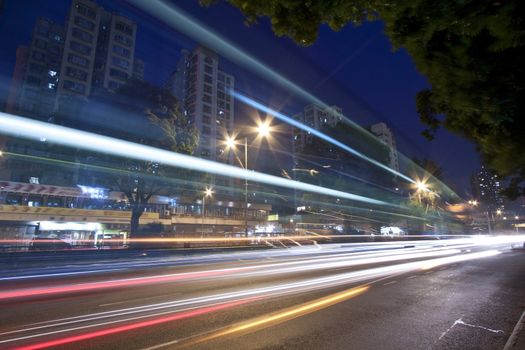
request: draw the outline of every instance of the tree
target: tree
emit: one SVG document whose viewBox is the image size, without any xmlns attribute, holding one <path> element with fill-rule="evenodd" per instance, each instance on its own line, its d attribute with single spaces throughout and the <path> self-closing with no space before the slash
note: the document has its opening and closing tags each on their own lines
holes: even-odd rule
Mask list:
<svg viewBox="0 0 525 350">
<path fill-rule="evenodd" d="M 147 129 L 141 130 L 133 135 L 123 135 L 123 137 L 135 142 L 163 148 L 180 153 L 191 154 L 197 146 L 199 138 L 195 128 L 179 109 L 178 101 L 170 92 L 165 89 L 153 86 L 145 82 L 130 79 L 117 93 L 117 98 L 126 104 L 128 112 L 138 112 L 143 119 L 147 120 L 158 129 L 162 131 L 161 135 L 155 132 L 148 133 Z M 158 194 L 165 187 L 164 177 L 180 175 L 176 170 L 167 168 L 154 161 L 140 161 L 133 159 L 126 159 L 120 166 L 125 172 L 115 177 L 115 181 L 120 191 L 124 193 L 128 199 L 131 211 L 130 236 L 134 236 L 138 232 L 140 218 L 152 196 Z"/>
<path fill-rule="evenodd" d="M 438 1 L 422 0 L 388 2 L 379 0 L 351 0 L 347 1 L 325 0 L 298 1 L 294 0 L 227 0 L 246 14 L 248 23 L 252 23 L 262 16 L 270 17 L 275 34 L 289 36 L 302 45 L 310 45 L 316 40 L 319 26 L 326 24 L 336 31 L 349 23 L 358 24 L 366 20 L 382 19 L 386 25 L 386 32 L 395 47 L 404 47 L 412 57 L 419 71 L 426 76 L 433 88 L 419 92 L 416 98 L 417 108 L 421 120 L 428 128 L 422 132 L 425 137 L 432 139 L 437 129 L 442 126 L 474 142 L 487 165 L 501 176 L 511 179 L 506 194 L 512 197 L 525 194 L 525 138 L 523 134 L 525 127 L 525 98 L 524 93 L 525 69 L 522 61 L 525 56 L 525 32 L 523 28 L 525 9 L 525 1 L 472 0 L 463 1 L 449 0 Z M 205 5 L 214 2 L 205 0 Z"/>
</svg>

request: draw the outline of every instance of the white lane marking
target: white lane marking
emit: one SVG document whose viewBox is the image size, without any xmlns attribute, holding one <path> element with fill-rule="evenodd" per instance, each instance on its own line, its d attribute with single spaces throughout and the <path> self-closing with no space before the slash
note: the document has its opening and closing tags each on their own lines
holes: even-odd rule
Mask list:
<svg viewBox="0 0 525 350">
<path fill-rule="evenodd" d="M 502 330 L 497 330 L 489 328 L 482 326 L 470 324 L 463 321 L 463 316 L 458 319 L 454 321 L 454 322 L 446 331 L 442 333 L 438 339 L 439 340 L 440 340 L 447 334 L 457 325 L 463 325 L 468 327 L 481 329 L 494 333 L 504 333 L 504 331 Z"/>
<path fill-rule="evenodd" d="M 418 277 L 417 275 L 413 275 L 406 278 L 407 279 L 412 279 Z"/>
<path fill-rule="evenodd" d="M 141 349 L 143 350 L 153 350 L 161 348 L 172 345 L 179 343 L 179 340 L 174 340 L 172 341 L 160 344 L 153 346 L 145 348 Z"/>
<path fill-rule="evenodd" d="M 395 280 L 393 281 L 391 281 L 383 284 L 384 286 L 394 284 L 398 282 Z"/>
<path fill-rule="evenodd" d="M 461 320 L 457 323 L 468 327 L 469 327 L 481 329 L 494 333 L 506 333 L 502 330 L 498 330 L 489 328 L 483 326 L 466 323 L 463 321 Z"/>
</svg>

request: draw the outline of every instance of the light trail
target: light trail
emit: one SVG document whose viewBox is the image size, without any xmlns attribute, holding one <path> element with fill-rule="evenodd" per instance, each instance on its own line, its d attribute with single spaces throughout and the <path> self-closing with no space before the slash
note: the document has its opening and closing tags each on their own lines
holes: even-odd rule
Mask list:
<svg viewBox="0 0 525 350">
<path fill-rule="evenodd" d="M 189 346 L 204 342 L 210 341 L 214 339 L 238 333 L 241 335 L 247 332 L 253 332 L 265 328 L 271 327 L 276 325 L 320 310 L 350 299 L 366 292 L 370 288 L 370 284 L 353 288 L 289 308 L 230 326 L 225 330 L 220 330 L 208 335 L 202 336 L 183 344 Z M 494 256 L 500 253 L 496 251 L 488 251 L 486 252 L 476 253 L 470 256 L 444 258 L 427 261 L 421 268 L 427 270 L 439 266 L 458 262 Z"/>
<path fill-rule="evenodd" d="M 219 53 L 233 62 L 245 67 L 265 78 L 275 82 L 284 87 L 296 93 L 308 101 L 313 102 L 325 108 L 331 107 L 315 96 L 280 74 L 235 45 L 206 27 L 171 3 L 157 0 L 126 0 L 129 2 L 172 27 Z M 364 129 L 350 119 L 341 114 L 339 116 L 348 124 L 360 132 L 368 134 Z M 375 165 L 379 165 L 386 170 L 396 174 L 413 184 L 414 180 L 384 165 L 375 161 Z M 369 135 L 370 140 L 375 142 L 378 147 L 381 143 L 375 136 Z M 300 123 L 301 126 L 288 123 L 304 130 L 306 126 Z M 360 153 L 350 148 L 352 153 L 359 157 Z M 283 121 L 288 122 L 297 122 L 287 117 Z M 326 136 L 314 129 L 311 129 L 317 132 L 313 134 L 319 137 L 319 134 Z M 365 156 L 361 158 L 367 160 L 373 160 Z"/>
<path fill-rule="evenodd" d="M 170 282 L 185 280 L 193 280 L 206 277 L 221 275 L 227 273 L 231 273 L 238 269 L 227 269 L 225 270 L 213 270 L 197 272 L 151 276 L 138 278 L 134 278 L 114 280 L 70 285 L 58 286 L 43 288 L 25 289 L 0 292 L 0 300 L 17 298 L 36 297 L 67 293 L 82 292 L 111 288 L 139 286 L 140 285 L 155 283 Z"/>
<path fill-rule="evenodd" d="M 367 253 L 363 257 L 362 253 L 352 253 L 329 258 L 321 258 L 281 263 L 277 267 L 275 263 L 243 267 L 174 274 L 160 275 L 103 281 L 87 283 L 36 288 L 4 291 L 0 292 L 0 300 L 20 298 L 49 296 L 59 294 L 84 292 L 110 288 L 129 287 L 187 280 L 196 280 L 204 278 L 217 277 L 235 274 L 238 277 L 258 276 L 272 274 L 281 274 L 309 270 L 316 270 L 330 268 L 388 262 L 400 260 L 429 257 L 439 255 L 455 254 L 461 252 L 456 249 L 435 249 L 416 253 L 410 251 Z M 292 265 L 305 265 L 296 268 L 284 267 Z M 246 273 L 246 271 L 254 271 L 261 270 L 264 271 Z M 353 260 L 348 260 L 352 255 L 356 255 Z M 345 260 L 337 263 L 332 261 Z M 374 254 L 378 257 L 370 257 Z M 271 269 L 265 272 L 267 268 Z"/>
<path fill-rule="evenodd" d="M 230 94 L 240 101 L 265 113 L 271 115 L 280 120 L 299 129 L 303 130 L 315 136 L 332 144 L 345 151 L 382 169 L 395 175 L 400 177 L 409 182 L 414 184 L 417 182 L 404 174 L 391 168 L 384 164 L 361 153 L 345 144 L 329 136 L 314 128 L 304 124 L 286 115 L 264 105 L 244 95 L 232 90 Z"/>
<path fill-rule="evenodd" d="M 113 334 L 125 332 L 146 327 L 149 327 L 164 323 L 175 321 L 198 316 L 245 304 L 250 300 L 241 300 L 198 309 L 160 318 L 153 319 L 141 322 L 96 331 L 57 339 L 34 344 L 17 347 L 13 349 L 20 350 L 35 350 L 47 348 L 85 340 Z"/>
<path fill-rule="evenodd" d="M 359 254 L 365 254 L 369 257 L 377 256 L 377 251 L 386 249 L 390 252 L 380 254 L 389 254 L 394 248 L 400 255 L 403 248 L 410 247 L 410 253 L 417 251 L 421 252 L 425 249 L 437 248 L 441 247 L 449 249 L 463 249 L 498 244 L 504 245 L 509 244 L 522 243 L 525 239 L 524 234 L 514 236 L 463 236 L 463 238 L 451 238 L 456 236 L 427 236 L 433 240 L 416 241 L 412 240 L 375 242 L 345 243 L 332 243 L 312 246 L 294 247 L 283 250 L 266 250 L 258 252 L 235 252 L 226 254 L 221 252 L 208 255 L 197 255 L 193 257 L 165 257 L 161 258 L 142 256 L 146 260 L 137 262 L 135 259 L 112 264 L 111 267 L 104 267 L 99 264 L 90 264 L 81 269 L 74 265 L 67 267 L 49 267 L 42 269 L 32 269 L 25 275 L 9 276 L 9 270 L 3 271 L 4 277 L 0 277 L 0 281 L 39 279 L 40 278 L 82 275 L 87 274 L 93 274 L 142 268 L 166 266 L 183 266 L 192 265 L 195 261 L 204 262 L 222 262 L 235 261 L 239 259 L 249 260 L 273 257 L 288 260 L 291 256 L 296 262 L 299 256 L 304 256 L 299 259 L 313 259 L 309 255 L 314 257 L 335 254 L 339 256 L 352 256 L 357 258 Z M 311 241 L 312 236 L 300 238 L 300 242 Z M 347 236 L 348 239 L 367 236 Z M 421 236 L 403 236 L 407 237 L 414 237 L 421 238 Z M 342 238 L 339 236 L 329 236 L 335 238 Z M 323 259 L 332 259 L 325 256 Z M 107 289 L 112 287 L 108 284 Z"/>
<path fill-rule="evenodd" d="M 126 0 L 138 8 L 147 13 L 194 40 L 215 51 L 232 62 L 245 67 L 263 78 L 276 83 L 310 102 L 314 103 L 325 108 L 330 106 L 311 93 L 301 87 L 277 72 L 256 58 L 252 56 L 225 38 L 215 33 L 209 28 L 183 11 L 172 3 L 168 3 L 160 0 Z M 375 136 L 369 135 L 363 128 L 346 116 L 340 114 L 341 119 L 347 124 L 360 132 L 369 136 L 370 140 L 379 146 L 381 142 Z M 415 181 L 400 172 L 401 177 L 412 183 Z M 444 186 L 441 182 L 434 178 L 433 180 Z M 386 167 L 390 170 L 384 169 L 391 172 L 396 170 Z M 455 195 L 447 186 L 447 191 Z M 432 176 L 425 171 L 429 177 Z M 403 156 L 402 159 L 408 159 Z"/>
<path fill-rule="evenodd" d="M 378 235 L 374 236 L 366 235 L 294 235 L 272 236 L 234 237 L 188 237 L 166 238 L 161 237 L 157 238 L 132 238 L 127 240 L 128 243 L 215 243 L 242 242 L 252 242 L 257 240 L 266 241 L 278 241 L 285 240 L 310 241 L 313 239 L 327 239 L 348 240 L 360 238 L 366 238 L 370 239 L 375 238 L 392 238 L 391 236 L 385 235 Z M 397 238 L 444 239 L 450 244 L 459 243 L 474 242 L 478 244 L 494 244 L 517 243 L 525 240 L 525 235 L 480 236 L 462 235 L 400 235 L 393 238 Z M 33 240 L 23 239 L 0 239 L 0 244 L 29 244 Z M 352 244 L 372 244 L 401 243 L 416 242 L 421 243 L 421 241 L 408 241 L 400 240 L 392 242 L 361 242 Z M 48 239 L 43 243 L 64 243 L 59 239 Z M 105 239 L 104 242 L 108 243 L 121 243 L 120 239 Z M 324 213 L 311 212 L 311 213 L 336 218 L 336 216 Z M 78 240 L 85 244 L 94 244 L 94 240 Z M 298 223 L 298 225 L 307 225 L 310 223 Z M 88 250 L 94 250 L 94 248 L 85 248 Z"/>
<path fill-rule="evenodd" d="M 219 331 L 188 343 L 187 345 L 193 345 L 236 333 L 240 333 L 248 331 L 254 331 L 273 326 L 320 310 L 350 299 L 358 296 L 368 291 L 370 287 L 367 285 L 353 288 L 321 298 L 277 312 L 237 324 L 229 327 L 225 330 Z"/>
<path fill-rule="evenodd" d="M 310 192 L 377 205 L 392 206 L 396 205 L 379 200 L 341 191 L 279 177 L 254 171 L 250 171 L 236 167 L 191 156 L 160 149 L 131 142 L 65 127 L 29 119 L 0 112 L 0 123 L 2 127 L 1 133 L 31 139 L 38 141 L 44 138 L 50 142 L 66 146 L 134 159 L 162 164 L 175 167 L 182 168 L 229 177 L 245 179 L 251 181 Z"/>
<path fill-rule="evenodd" d="M 164 315 L 170 312 L 169 308 L 196 305 L 204 303 L 225 303 L 253 298 L 253 302 L 262 298 L 269 298 L 329 288 L 352 283 L 361 283 L 368 281 L 425 269 L 442 265 L 489 257 L 499 254 L 495 249 L 481 252 L 425 260 L 394 265 L 372 268 L 294 282 L 213 295 L 189 299 L 122 309 L 88 315 L 50 321 L 50 324 L 4 333 L 25 332 L 52 327 L 58 327 L 72 323 L 89 322 L 105 318 L 114 318 L 119 316 L 144 313 L 144 315 L 120 320 L 121 322 L 148 317 L 155 317 Z M 88 339 L 98 336 L 113 334 L 115 330 L 122 332 L 140 327 L 148 322 L 166 322 L 177 320 L 179 316 L 175 315 L 167 318 L 159 318 L 165 321 L 157 319 L 135 323 L 99 331 L 67 337 L 27 346 L 40 346 L 33 349 L 42 348 L 42 344 L 49 346 Z M 118 322 L 118 320 L 93 323 L 84 326 L 69 328 L 61 328 L 57 330 L 38 333 L 1 340 L 0 344 L 4 344 L 42 337 L 46 337 L 53 334 L 64 333 L 76 330 L 101 326 Z M 313 305 L 278 317 L 270 318 L 270 320 L 279 320 L 314 308 Z M 336 299 L 327 299 L 319 305 L 327 305 Z M 151 311 L 166 310 L 155 314 L 147 314 Z"/>
</svg>

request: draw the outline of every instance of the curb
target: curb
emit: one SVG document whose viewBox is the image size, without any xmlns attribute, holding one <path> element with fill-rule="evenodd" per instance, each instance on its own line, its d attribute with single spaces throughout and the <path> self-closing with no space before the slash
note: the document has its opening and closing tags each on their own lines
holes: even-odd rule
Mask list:
<svg viewBox="0 0 525 350">
<path fill-rule="evenodd" d="M 525 346 L 525 332 L 523 332 L 525 328 L 525 311 L 524 311 L 521 316 L 519 320 L 515 326 L 512 332 L 503 349 L 504 350 L 510 350 L 517 349 L 515 350 L 521 349 L 515 346 L 520 345 L 521 345 Z M 518 344 L 519 341 L 522 344 Z M 523 347 L 520 348 L 523 349 Z"/>
</svg>

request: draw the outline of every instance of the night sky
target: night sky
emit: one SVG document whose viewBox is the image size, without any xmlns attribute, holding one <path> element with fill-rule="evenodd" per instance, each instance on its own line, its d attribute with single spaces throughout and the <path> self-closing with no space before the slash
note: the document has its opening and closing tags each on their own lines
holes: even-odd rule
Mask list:
<svg viewBox="0 0 525 350">
<path fill-rule="evenodd" d="M 364 126 L 379 121 L 385 121 L 394 132 L 400 151 L 409 157 L 429 157 L 444 168 L 447 182 L 462 196 L 469 192 L 469 176 L 479 168 L 479 158 L 473 145 L 462 139 L 445 131 L 440 131 L 434 141 L 430 142 L 419 135 L 424 126 L 419 122 L 415 106 L 415 93 L 429 86 L 424 77 L 419 74 L 407 53 L 402 49 L 394 51 L 388 39 L 383 33 L 382 22 L 366 23 L 356 28 L 348 26 L 339 32 L 333 32 L 327 27 L 321 28 L 318 41 L 313 46 L 306 48 L 299 47 L 287 38 L 278 38 L 272 33 L 268 20 L 263 20 L 257 25 L 246 27 L 243 22 L 244 18 L 238 10 L 222 2 L 209 8 L 202 8 L 194 1 L 173 1 L 180 8 L 213 30 L 327 103 L 341 106 L 345 115 Z M 98 0 L 99 4 L 109 10 L 121 13 L 135 20 L 138 24 L 136 57 L 145 61 L 145 79 L 156 84 L 162 84 L 174 69 L 182 48 L 192 49 L 197 43 L 150 17 L 143 14 L 123 0 Z M 60 23 L 65 21 L 70 0 L 41 1 L 37 0 L 6 0 L 0 19 L 0 35 L 2 39 L 0 54 L 0 102 L 5 100 L 6 90 L 12 74 L 17 46 L 29 42 L 33 26 L 38 16 L 48 17 Z M 220 63 L 224 70 L 235 75 L 236 87 L 278 108 L 282 107 L 283 112 L 292 114 L 300 111 L 302 103 L 278 88 L 274 88 L 249 72 L 224 60 Z"/>
</svg>

